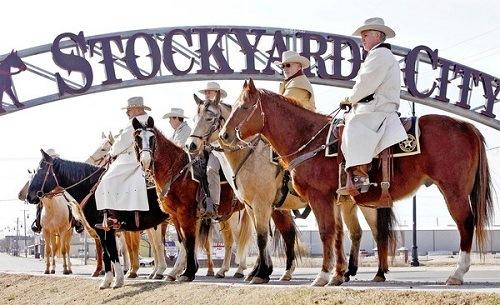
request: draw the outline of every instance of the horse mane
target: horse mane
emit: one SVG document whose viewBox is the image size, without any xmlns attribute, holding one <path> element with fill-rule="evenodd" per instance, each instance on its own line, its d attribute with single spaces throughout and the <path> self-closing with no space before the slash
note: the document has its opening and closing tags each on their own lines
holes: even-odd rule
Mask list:
<svg viewBox="0 0 500 305">
<path fill-rule="evenodd" d="M 187 153 L 180 147 L 167 138 L 158 128 L 154 127 L 154 129 L 156 137 L 157 144 L 156 149 L 160 147 L 165 147 L 165 146 L 172 150 L 178 154 L 182 154 L 187 160 Z M 166 160 L 169 155 L 170 154 L 159 154 L 154 157 L 158 159 L 156 159 L 155 162 L 160 162 L 169 161 L 167 160 Z"/>
<path fill-rule="evenodd" d="M 88 179 L 88 182 L 92 184 L 92 185 L 96 183 L 98 179 L 104 168 L 97 167 L 83 162 L 71 161 L 59 158 L 54 158 L 53 161 L 54 167 L 58 172 L 60 177 L 63 177 L 67 180 L 68 184 L 72 184 L 81 181 L 94 173 L 96 174 Z"/>
</svg>

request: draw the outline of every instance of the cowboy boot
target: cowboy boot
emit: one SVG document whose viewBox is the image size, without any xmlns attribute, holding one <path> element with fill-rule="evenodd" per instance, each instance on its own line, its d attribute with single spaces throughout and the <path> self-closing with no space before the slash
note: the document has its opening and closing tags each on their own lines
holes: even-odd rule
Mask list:
<svg viewBox="0 0 500 305">
<path fill-rule="evenodd" d="M 39 203 L 36 208 L 36 216 L 35 220 L 31 226 L 32 231 L 36 233 L 40 233 L 42 229 L 41 223 L 40 218 L 41 220 L 41 212 L 42 208 L 41 203 Z"/>
<path fill-rule="evenodd" d="M 118 230 L 121 228 L 121 224 L 119 221 L 118 215 L 118 211 L 114 210 L 106 210 L 104 213 L 103 222 L 100 224 L 95 224 L 95 228 L 100 229 L 107 231 L 111 229 Z"/>
<path fill-rule="evenodd" d="M 216 219 L 220 218 L 220 215 L 218 215 L 218 204 L 215 204 L 215 203 L 212 198 L 208 195 L 207 195 L 205 199 L 205 208 L 201 212 L 204 218 L 209 218 Z"/>
<path fill-rule="evenodd" d="M 352 191 L 352 193 L 366 193 L 371 185 L 369 180 L 368 169 L 369 164 L 362 164 L 364 165 L 359 165 L 354 167 L 352 170 L 352 184 L 354 187 L 356 191 Z"/>
</svg>

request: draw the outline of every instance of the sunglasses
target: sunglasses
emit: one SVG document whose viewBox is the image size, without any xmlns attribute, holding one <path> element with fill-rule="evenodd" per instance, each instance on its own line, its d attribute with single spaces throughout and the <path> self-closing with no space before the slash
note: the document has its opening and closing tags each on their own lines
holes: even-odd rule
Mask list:
<svg viewBox="0 0 500 305">
<path fill-rule="evenodd" d="M 292 66 L 290 65 L 292 64 L 289 63 L 281 65 L 281 68 L 288 68 Z"/>
</svg>

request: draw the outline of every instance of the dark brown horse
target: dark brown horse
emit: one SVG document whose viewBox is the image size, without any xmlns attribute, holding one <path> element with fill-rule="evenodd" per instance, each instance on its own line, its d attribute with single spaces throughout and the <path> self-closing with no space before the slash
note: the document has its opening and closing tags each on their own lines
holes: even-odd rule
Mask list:
<svg viewBox="0 0 500 305">
<path fill-rule="evenodd" d="M 444 197 L 451 215 L 457 225 L 460 235 L 460 255 L 458 265 L 453 274 L 447 279 L 447 284 L 462 284 L 464 275 L 470 266 L 470 253 L 475 229 L 478 250 L 484 251 L 487 234 L 485 228 L 490 221 L 493 208 L 491 196 L 492 189 L 483 136 L 473 125 L 441 115 L 426 115 L 419 119 L 421 151 L 417 156 L 394 158 L 394 178 L 391 182 L 390 195 L 396 201 L 413 193 L 424 183 L 434 183 L 440 190 Z M 315 149 L 326 143 L 327 129 L 322 132 L 301 151 L 295 153 L 307 142 L 329 121 L 329 117 L 303 109 L 291 100 L 269 91 L 256 89 L 251 79 L 247 85 L 246 81 L 243 90 L 229 118 L 220 134 L 225 142 L 231 144 L 259 133 L 266 137 L 287 165 L 298 156 Z M 336 217 L 333 207 L 338 187 L 338 165 L 336 160 L 325 158 L 324 153 L 320 152 L 295 168 L 292 173 L 294 188 L 309 201 L 317 219 L 323 247 L 323 267 L 314 284 L 324 284 L 331 269 L 332 253 Z M 378 186 L 367 193 L 354 197 L 358 205 L 370 205 L 377 206 L 382 191 Z M 338 257 L 333 284 L 337 284 L 344 267 Z M 375 167 L 370 173 L 370 179 L 380 185 L 381 174 Z M 343 256 L 341 241 L 336 239 L 335 244 L 337 256 Z"/>
</svg>

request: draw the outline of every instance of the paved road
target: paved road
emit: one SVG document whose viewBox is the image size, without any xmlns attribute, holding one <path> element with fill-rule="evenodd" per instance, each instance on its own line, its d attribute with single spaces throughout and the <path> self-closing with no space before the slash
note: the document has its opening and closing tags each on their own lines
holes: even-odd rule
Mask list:
<svg viewBox="0 0 500 305">
<path fill-rule="evenodd" d="M 374 267 L 361 268 L 360 272 L 349 283 L 345 283 L 342 287 L 354 289 L 365 289 L 424 290 L 458 290 L 480 292 L 491 292 L 500 293 L 500 266 L 494 265 L 479 265 L 471 267 L 465 278 L 466 283 L 462 286 L 452 287 L 443 284 L 452 271 L 453 267 L 392 267 L 390 272 L 387 276 L 388 281 L 384 283 L 374 283 L 370 281 L 376 271 Z M 0 252 L 0 272 L 15 273 L 22 273 L 42 276 L 45 264 L 41 259 L 14 257 Z M 283 286 L 308 286 L 314 279 L 320 268 L 297 268 L 294 274 L 294 278 L 291 282 L 285 283 L 277 281 L 284 268 L 276 268 L 268 285 Z M 204 276 L 206 269 L 201 268 L 195 281 L 202 283 L 209 283 L 227 285 L 247 285 L 241 280 L 229 277 L 234 273 L 235 269 L 230 270 L 226 279 L 218 279 Z M 90 277 L 95 265 L 84 265 L 80 259 L 73 259 L 73 277 Z M 126 281 L 144 281 L 153 268 L 147 267 L 139 269 L 139 278 Z M 62 276 L 62 264 L 56 260 L 56 275 Z"/>
</svg>

